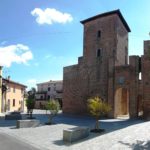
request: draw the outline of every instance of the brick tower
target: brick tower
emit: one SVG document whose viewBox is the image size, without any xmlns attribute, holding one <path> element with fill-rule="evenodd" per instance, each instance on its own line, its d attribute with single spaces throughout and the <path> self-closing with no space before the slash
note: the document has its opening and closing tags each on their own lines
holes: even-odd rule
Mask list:
<svg viewBox="0 0 150 150">
<path fill-rule="evenodd" d="M 150 120 L 150 40 L 146 40 L 148 41 L 144 41 L 144 54 L 141 59 L 142 61 L 142 78 L 143 94 L 143 108 L 144 118 L 148 120 Z"/>
<path fill-rule="evenodd" d="M 120 11 L 118 10 L 105 13 L 89 18 L 80 22 L 84 25 L 84 27 L 83 57 L 78 57 L 78 64 L 72 66 L 64 67 L 63 86 L 63 112 L 70 113 L 83 114 L 87 112 L 86 107 L 87 109 L 87 98 L 94 96 L 99 96 L 110 103 L 113 107 L 114 99 L 114 92 L 115 70 L 115 66 L 127 65 L 128 61 L 128 32 L 130 32 L 130 29 L 127 24 Z"/>
</svg>

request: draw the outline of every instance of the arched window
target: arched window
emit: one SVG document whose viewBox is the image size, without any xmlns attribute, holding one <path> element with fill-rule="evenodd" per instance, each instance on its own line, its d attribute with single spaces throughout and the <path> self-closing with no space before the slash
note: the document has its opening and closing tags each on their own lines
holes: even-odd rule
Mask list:
<svg viewBox="0 0 150 150">
<path fill-rule="evenodd" d="M 97 35 L 98 38 L 102 37 L 101 36 L 101 32 L 102 31 L 98 30 Z"/>
<path fill-rule="evenodd" d="M 51 89 L 51 87 L 48 87 L 48 91 L 52 90 Z"/>
<path fill-rule="evenodd" d="M 101 55 L 101 49 L 98 49 L 97 52 L 97 57 L 100 57 Z"/>
<path fill-rule="evenodd" d="M 50 95 L 48 95 L 48 100 L 50 100 Z"/>
</svg>

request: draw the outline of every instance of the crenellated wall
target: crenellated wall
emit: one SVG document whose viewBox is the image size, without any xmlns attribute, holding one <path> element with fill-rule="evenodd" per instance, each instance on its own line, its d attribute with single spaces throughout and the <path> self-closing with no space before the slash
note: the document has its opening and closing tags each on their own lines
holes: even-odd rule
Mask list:
<svg viewBox="0 0 150 150">
<path fill-rule="evenodd" d="M 120 12 L 121 11 L 114 11 L 92 17 L 81 22 L 84 26 L 83 56 L 78 58 L 78 64 L 68 67 L 64 67 L 63 76 L 63 112 L 66 113 L 84 114 L 87 113 L 87 101 L 89 97 L 99 96 L 111 105 L 112 110 L 109 114 L 110 117 L 117 117 L 121 115 L 127 115 L 131 118 L 135 118 L 143 114 L 145 119 L 150 119 L 150 41 L 144 41 L 144 54 L 142 57 L 136 56 L 128 56 L 128 33 L 130 30 L 128 26 Z M 141 80 L 139 76 L 141 72 Z"/>
<path fill-rule="evenodd" d="M 68 113 L 84 114 L 87 113 L 87 102 L 88 98 L 95 96 L 99 96 L 110 103 L 113 107 L 114 87 L 114 69 L 116 65 L 122 65 L 127 63 L 128 49 L 128 34 L 129 30 L 126 26 L 124 21 L 120 15 L 120 11 L 114 11 L 113 13 L 100 15 L 99 17 L 93 18 L 86 21 L 80 21 L 84 26 L 83 54 L 83 56 L 78 58 L 78 64 L 72 66 L 64 67 L 63 76 L 63 112 Z"/>
</svg>

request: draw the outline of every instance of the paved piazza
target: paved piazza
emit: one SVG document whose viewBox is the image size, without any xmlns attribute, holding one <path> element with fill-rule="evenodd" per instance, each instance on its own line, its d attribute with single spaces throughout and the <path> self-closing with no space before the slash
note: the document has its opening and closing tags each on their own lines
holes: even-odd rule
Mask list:
<svg viewBox="0 0 150 150">
<path fill-rule="evenodd" d="M 100 150 L 126 150 L 130 149 L 137 150 L 146 150 L 150 149 L 150 121 L 145 122 L 141 120 L 116 119 L 100 120 L 100 127 L 106 129 L 106 132 L 103 134 L 90 133 L 90 136 L 87 138 L 79 141 L 72 144 L 64 143 L 62 139 L 63 133 L 63 129 L 70 128 L 76 126 L 88 126 L 93 129 L 94 125 L 94 119 L 87 117 L 75 116 L 59 114 L 54 120 L 56 124 L 48 126 L 43 124 L 47 121 L 47 116 L 44 111 L 35 111 L 34 116 L 41 121 L 41 126 L 34 128 L 28 128 L 16 129 L 15 127 L 16 121 L 5 121 L 3 117 L 1 117 L 0 122 L 0 133 L 8 135 L 15 138 L 15 139 L 31 145 L 42 150 Z M 26 118 L 26 115 L 23 116 Z"/>
</svg>

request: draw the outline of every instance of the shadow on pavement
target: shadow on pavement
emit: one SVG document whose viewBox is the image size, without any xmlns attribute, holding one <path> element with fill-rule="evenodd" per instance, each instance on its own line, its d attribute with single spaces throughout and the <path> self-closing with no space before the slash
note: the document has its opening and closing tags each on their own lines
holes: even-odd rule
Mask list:
<svg viewBox="0 0 150 150">
<path fill-rule="evenodd" d="M 54 140 L 54 144 L 58 145 L 59 146 L 63 145 L 68 146 L 69 146 L 89 140 L 108 133 L 113 132 L 117 130 L 119 130 L 127 127 L 141 123 L 144 123 L 144 121 L 139 119 L 104 119 L 99 121 L 100 125 L 100 128 L 105 129 L 105 132 L 103 133 L 90 133 L 90 136 L 86 138 L 76 142 L 71 143 L 71 144 L 65 142 L 64 143 L 62 139 L 55 141 Z M 73 125 L 78 126 L 89 126 L 90 128 L 94 128 L 95 122 L 95 120 L 93 118 L 89 117 L 78 116 L 68 115 L 60 114 L 53 120 L 58 123 Z"/>
<path fill-rule="evenodd" d="M 120 143 L 127 146 L 133 150 L 149 150 L 150 148 L 150 141 L 143 141 L 137 140 L 136 143 L 132 143 L 131 145 L 131 143 L 127 143 L 120 141 L 118 142 Z"/>
<path fill-rule="evenodd" d="M 102 133 L 90 133 L 90 136 L 84 139 L 79 141 L 80 142 L 75 142 L 70 145 L 86 141 L 90 139 L 94 138 L 98 136 L 103 136 L 101 135 L 105 134 L 128 127 L 134 125 L 141 123 L 145 123 L 144 122 L 143 120 L 135 119 L 101 119 L 103 120 L 99 120 L 100 128 L 105 129 L 106 132 Z M 54 119 L 54 123 L 59 124 L 66 124 L 76 126 L 87 126 L 91 128 L 94 128 L 95 124 L 95 120 L 91 117 L 87 116 L 66 115 L 66 114 L 59 113 Z M 10 127 L 10 129 L 15 129 L 16 124 L 16 120 L 5 120 L 4 118 L 0 118 L 0 127 Z M 40 120 L 41 126 L 44 126 L 45 124 L 48 120 L 48 114 L 44 113 L 34 114 L 33 112 L 33 117 L 34 117 L 39 120 Z M 56 141 L 52 141 L 55 142 L 53 143 L 59 146 L 64 145 L 68 146 L 71 144 L 64 143 L 62 139 Z M 26 114 L 22 114 L 22 118 L 25 119 L 27 119 L 28 116 Z M 126 144 L 128 143 L 123 143 Z M 148 146 L 150 145 L 149 143 Z M 139 144 L 138 142 L 137 144 Z M 132 144 L 131 146 L 133 146 Z"/>
<path fill-rule="evenodd" d="M 94 128 L 95 124 L 95 119 L 91 118 L 93 117 L 85 116 L 68 115 L 60 113 L 54 118 L 53 122 L 57 124 L 65 124 L 77 126 L 89 126 L 90 128 Z M 117 130 L 133 125 L 141 123 L 145 122 L 144 121 L 139 119 L 100 119 L 99 122 L 100 128 L 106 129 L 107 132 L 111 132 L 112 131 Z M 16 120 L 5 120 L 5 118 L 4 117 L 0 117 L 0 127 L 7 127 L 16 126 Z M 33 112 L 33 117 L 34 117 L 39 120 L 40 120 L 41 125 L 45 125 L 45 124 L 48 120 L 48 114 L 34 114 Z M 24 119 L 28 119 L 28 115 L 24 114 L 22 114 L 22 118 Z"/>
<path fill-rule="evenodd" d="M 88 143 L 88 140 L 95 138 L 99 136 L 101 136 L 106 133 L 97 134 L 93 133 L 89 133 L 91 134 L 86 138 L 81 139 L 78 141 L 70 143 L 68 142 L 63 141 L 63 139 L 57 140 L 52 142 L 56 145 L 59 146 L 63 146 L 64 145 L 70 147 L 68 146 L 73 146 L 73 145 L 87 141 Z"/>
</svg>

